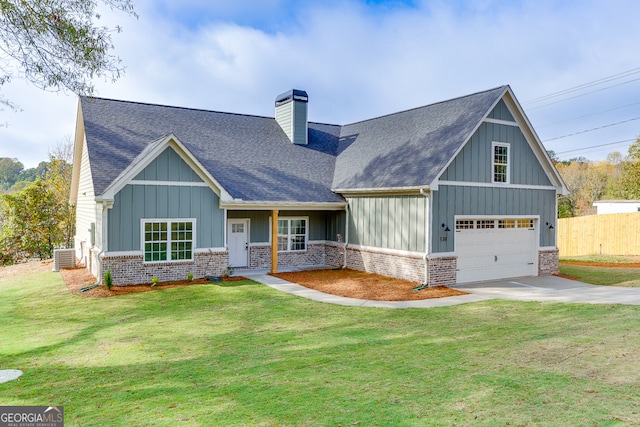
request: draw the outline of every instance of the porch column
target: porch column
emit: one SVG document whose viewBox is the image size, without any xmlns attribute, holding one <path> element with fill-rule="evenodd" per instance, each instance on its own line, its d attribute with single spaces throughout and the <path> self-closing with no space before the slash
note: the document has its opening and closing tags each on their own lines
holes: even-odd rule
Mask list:
<svg viewBox="0 0 640 427">
<path fill-rule="evenodd" d="M 272 234 L 271 239 L 272 243 L 271 248 L 271 273 L 278 273 L 278 218 L 279 210 L 272 210 Z"/>
</svg>

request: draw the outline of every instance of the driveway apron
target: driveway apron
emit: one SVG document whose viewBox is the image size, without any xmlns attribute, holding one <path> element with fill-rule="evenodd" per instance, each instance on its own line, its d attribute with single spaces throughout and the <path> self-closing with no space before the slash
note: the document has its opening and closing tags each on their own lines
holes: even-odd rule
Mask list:
<svg viewBox="0 0 640 427">
<path fill-rule="evenodd" d="M 328 294 L 310 289 L 266 274 L 254 274 L 246 277 L 283 292 L 321 302 L 349 306 L 388 308 L 423 308 L 449 306 L 493 299 L 500 299 L 525 301 L 606 304 L 617 304 L 640 305 L 640 288 L 631 288 L 608 286 L 597 286 L 553 276 L 523 277 L 505 280 L 459 284 L 451 287 L 469 293 L 468 295 L 410 301 L 384 301 L 364 300 L 344 297 Z"/>
</svg>

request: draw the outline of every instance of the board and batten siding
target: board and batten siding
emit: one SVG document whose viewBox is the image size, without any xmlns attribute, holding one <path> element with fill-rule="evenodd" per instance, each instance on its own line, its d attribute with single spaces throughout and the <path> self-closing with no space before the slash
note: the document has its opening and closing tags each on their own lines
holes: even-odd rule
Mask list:
<svg viewBox="0 0 640 427">
<path fill-rule="evenodd" d="M 204 182 L 191 167 L 185 162 L 180 157 L 173 148 L 169 147 L 160 154 L 135 177 L 134 180 L 159 181 L 192 182 Z"/>
<path fill-rule="evenodd" d="M 96 229 L 95 242 L 98 247 L 102 247 L 100 236 L 102 230 L 98 228 L 100 222 L 97 217 L 101 215 L 101 206 L 96 203 L 93 183 L 86 141 L 86 138 L 83 142 L 78 190 L 76 205 L 76 240 L 85 241 L 90 246 L 92 241 L 91 236 L 92 223 Z"/>
<path fill-rule="evenodd" d="M 547 221 L 555 225 L 556 211 L 556 192 L 552 190 L 544 190 L 509 188 L 457 186 L 453 185 L 441 185 L 438 191 L 433 192 L 433 213 L 432 225 L 434 232 L 432 236 L 432 249 L 433 253 L 442 252 L 454 252 L 455 215 L 482 216 L 507 216 L 539 217 L 540 239 L 539 246 L 544 247 L 555 246 L 555 232 L 543 226 Z M 450 232 L 443 232 L 442 223 L 449 227 Z"/>
<path fill-rule="evenodd" d="M 218 248 L 224 246 L 224 212 L 219 207 L 219 198 L 210 188 L 204 187 L 157 185 L 126 185 L 121 191 L 116 194 L 114 204 L 108 213 L 109 251 L 141 251 L 141 219 L 163 219 L 196 218 L 196 248 Z"/>
<path fill-rule="evenodd" d="M 478 129 L 454 160 L 440 177 L 440 181 L 456 181 L 488 183 L 492 183 L 492 142 L 510 143 L 510 183 L 520 185 L 536 185 L 551 186 L 552 184 L 519 127 L 494 123 L 485 122 Z"/>
<path fill-rule="evenodd" d="M 328 240 L 333 241 L 337 241 L 337 233 L 344 235 L 344 212 L 340 211 L 286 211 L 282 210 L 278 212 L 280 218 L 293 217 L 309 217 L 309 223 L 308 238 L 312 241 Z M 227 218 L 241 218 L 250 220 L 250 243 L 265 243 L 270 241 L 270 225 L 271 211 L 229 210 L 227 213 Z"/>
<path fill-rule="evenodd" d="M 502 120 L 511 122 L 515 122 L 515 120 L 509 109 L 503 100 L 500 100 L 496 106 L 492 111 L 487 117 L 498 120 Z"/>
<path fill-rule="evenodd" d="M 219 197 L 212 189 L 205 185 L 202 180 L 180 156 L 169 146 L 141 171 L 132 181 L 116 194 L 113 206 L 108 213 L 108 251 L 141 251 L 141 219 L 169 219 L 196 218 L 196 248 L 218 248 L 224 246 L 224 211 L 219 208 Z"/>
<path fill-rule="evenodd" d="M 420 195 L 381 195 L 379 196 L 368 196 L 346 197 L 349 204 L 349 244 L 416 252 L 425 252 L 426 215 L 427 209 L 427 197 Z"/>
</svg>

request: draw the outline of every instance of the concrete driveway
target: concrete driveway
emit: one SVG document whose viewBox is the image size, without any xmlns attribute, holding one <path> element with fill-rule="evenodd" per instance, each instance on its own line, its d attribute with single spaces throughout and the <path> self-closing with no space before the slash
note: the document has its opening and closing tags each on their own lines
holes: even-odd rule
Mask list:
<svg viewBox="0 0 640 427">
<path fill-rule="evenodd" d="M 633 288 L 609 286 L 597 286 L 553 276 L 541 276 L 537 277 L 523 277 L 498 281 L 480 282 L 457 285 L 453 288 L 469 292 L 474 295 L 512 300 L 527 301 L 558 302 L 588 303 L 599 304 L 617 304 L 640 305 L 640 288 Z"/>
<path fill-rule="evenodd" d="M 410 301 L 383 301 L 363 300 L 332 295 L 313 290 L 266 274 L 248 274 L 250 278 L 280 291 L 321 302 L 350 306 L 390 308 L 423 308 L 449 306 L 492 299 L 499 299 L 527 301 L 606 304 L 619 304 L 640 305 L 640 288 L 631 288 L 591 285 L 554 276 L 524 277 L 499 281 L 479 282 L 464 284 L 459 284 L 452 287 L 471 293 L 467 295 L 433 299 Z"/>
</svg>

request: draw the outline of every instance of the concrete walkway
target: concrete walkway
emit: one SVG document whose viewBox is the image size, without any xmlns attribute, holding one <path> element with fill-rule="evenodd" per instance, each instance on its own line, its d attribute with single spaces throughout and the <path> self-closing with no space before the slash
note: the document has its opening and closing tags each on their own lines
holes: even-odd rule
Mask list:
<svg viewBox="0 0 640 427">
<path fill-rule="evenodd" d="M 349 306 L 389 308 L 423 308 L 449 306 L 493 299 L 502 299 L 524 301 L 607 304 L 619 304 L 640 305 L 640 288 L 630 288 L 607 286 L 597 286 L 553 276 L 527 277 L 497 281 L 468 283 L 457 285 L 453 288 L 471 293 L 467 295 L 433 299 L 410 301 L 382 301 L 364 300 L 337 296 L 317 291 L 262 273 L 256 274 L 245 274 L 246 277 L 283 292 L 321 302 Z"/>
</svg>

